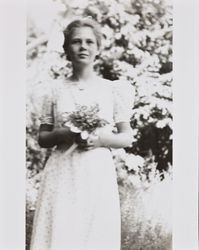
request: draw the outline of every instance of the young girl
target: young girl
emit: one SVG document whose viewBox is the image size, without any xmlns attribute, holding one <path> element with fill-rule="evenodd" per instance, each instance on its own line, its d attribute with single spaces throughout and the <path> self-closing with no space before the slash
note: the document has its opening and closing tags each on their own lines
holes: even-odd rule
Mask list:
<svg viewBox="0 0 199 250">
<path fill-rule="evenodd" d="M 133 91 L 129 83 L 118 81 L 111 81 L 98 77 L 93 70 L 94 61 L 99 52 L 101 41 L 101 34 L 98 26 L 92 19 L 82 19 L 71 22 L 64 32 L 65 39 L 63 47 L 67 57 L 72 63 L 73 71 L 71 76 L 63 81 L 57 80 L 51 92 L 44 100 L 42 120 L 39 133 L 39 143 L 41 147 L 56 147 L 47 163 L 44 170 L 40 188 L 34 222 L 31 246 L 31 250 L 73 250 L 120 250 L 120 239 L 121 235 L 120 220 L 120 207 L 116 173 L 111 154 L 110 148 L 121 148 L 129 146 L 132 142 L 132 131 L 130 125 L 131 106 L 133 101 Z M 79 138 L 67 127 L 63 125 L 63 114 L 69 114 L 77 109 L 79 104 L 89 107 L 98 104 L 100 117 L 107 121 L 107 125 L 99 129 L 97 136 L 92 134 L 85 140 Z M 74 142 L 79 146 L 72 151 L 69 149 Z M 113 127 L 117 127 L 117 132 L 112 133 Z"/>
</svg>

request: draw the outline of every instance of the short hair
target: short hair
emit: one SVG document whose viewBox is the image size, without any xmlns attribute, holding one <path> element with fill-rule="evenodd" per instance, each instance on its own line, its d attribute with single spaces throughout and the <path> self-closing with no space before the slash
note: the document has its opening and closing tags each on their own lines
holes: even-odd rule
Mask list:
<svg viewBox="0 0 199 250">
<path fill-rule="evenodd" d="M 88 27 L 90 27 L 93 31 L 93 32 L 96 38 L 98 49 L 100 48 L 101 44 L 102 34 L 99 26 L 98 23 L 89 17 L 87 17 L 85 18 L 75 20 L 68 24 L 68 25 L 63 32 L 64 34 L 64 41 L 63 48 L 66 54 L 67 54 L 68 46 L 69 46 L 71 37 L 75 28 Z"/>
</svg>

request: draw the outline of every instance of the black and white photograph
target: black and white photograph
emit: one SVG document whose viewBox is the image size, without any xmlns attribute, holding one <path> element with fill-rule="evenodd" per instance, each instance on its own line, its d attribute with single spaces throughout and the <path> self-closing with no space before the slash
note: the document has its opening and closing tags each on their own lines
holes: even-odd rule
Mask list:
<svg viewBox="0 0 199 250">
<path fill-rule="evenodd" d="M 5 250 L 189 250 L 198 250 L 198 137 L 198 120 L 197 51 L 197 4 L 192 0 L 188 3 L 184 0 L 106 0 L 22 0 L 13 2 L 1 0 L 0 5 L 0 29 L 3 35 L 0 41 L 0 109 L 1 113 L 0 132 L 0 164 L 1 168 L 0 181 L 0 249 Z"/>
<path fill-rule="evenodd" d="M 172 248 L 172 99 L 172 2 L 165 0 L 152 1 L 146 0 L 136 0 L 126 1 L 114 0 L 110 1 L 96 0 L 58 1 L 46 0 L 29 3 L 27 15 L 27 58 L 26 149 L 27 171 L 26 210 L 26 248 L 32 250 L 63 249 L 156 250 L 168 250 Z"/>
</svg>

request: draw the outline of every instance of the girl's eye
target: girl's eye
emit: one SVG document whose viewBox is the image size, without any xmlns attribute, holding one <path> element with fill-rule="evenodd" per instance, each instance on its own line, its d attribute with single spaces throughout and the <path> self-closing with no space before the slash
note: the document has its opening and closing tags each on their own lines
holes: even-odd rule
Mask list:
<svg viewBox="0 0 199 250">
<path fill-rule="evenodd" d="M 80 43 L 80 40 L 73 40 L 72 39 L 71 44 L 76 44 Z"/>
<path fill-rule="evenodd" d="M 88 40 L 87 43 L 89 44 L 93 44 L 95 42 L 91 40 Z"/>
</svg>

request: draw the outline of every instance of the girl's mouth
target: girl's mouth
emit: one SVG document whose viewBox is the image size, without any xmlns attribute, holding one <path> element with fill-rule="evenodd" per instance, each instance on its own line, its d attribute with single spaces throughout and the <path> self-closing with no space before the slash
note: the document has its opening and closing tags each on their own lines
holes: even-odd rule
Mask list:
<svg viewBox="0 0 199 250">
<path fill-rule="evenodd" d="M 78 55 L 81 57 L 87 57 L 88 55 L 89 54 L 81 53 Z"/>
</svg>

